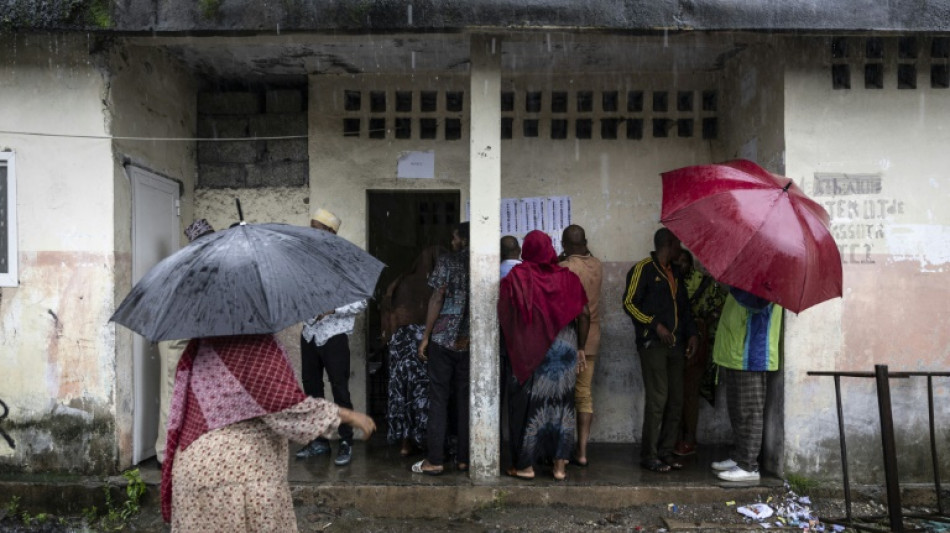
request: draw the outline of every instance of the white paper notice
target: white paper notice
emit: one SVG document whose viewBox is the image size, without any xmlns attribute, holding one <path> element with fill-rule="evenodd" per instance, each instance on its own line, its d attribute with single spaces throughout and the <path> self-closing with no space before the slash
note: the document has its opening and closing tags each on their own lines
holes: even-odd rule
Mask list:
<svg viewBox="0 0 950 533">
<path fill-rule="evenodd" d="M 397 178 L 422 179 L 430 179 L 434 178 L 434 151 L 416 151 L 404 153 L 399 157 L 397 165 Z"/>
<path fill-rule="evenodd" d="M 523 199 L 519 199 L 517 202 L 517 216 L 515 233 L 521 235 L 525 235 L 529 231 L 527 220 L 527 202 Z"/>
<path fill-rule="evenodd" d="M 518 199 L 501 199 L 501 211 L 500 230 L 503 235 L 509 235 L 517 233 L 517 223 L 518 217 L 517 213 Z"/>
</svg>

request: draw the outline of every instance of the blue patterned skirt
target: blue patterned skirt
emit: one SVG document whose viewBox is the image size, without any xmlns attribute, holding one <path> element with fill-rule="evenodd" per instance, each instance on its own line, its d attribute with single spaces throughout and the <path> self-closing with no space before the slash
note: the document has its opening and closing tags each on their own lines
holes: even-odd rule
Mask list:
<svg viewBox="0 0 950 533">
<path fill-rule="evenodd" d="M 520 433 L 520 438 L 516 437 L 518 444 L 513 450 L 517 468 L 522 469 L 545 460 L 569 459 L 573 450 L 576 425 L 574 395 L 577 355 L 575 330 L 571 324 L 560 332 L 548 350 L 543 361 L 524 385 L 519 385 L 513 376 L 509 376 L 509 392 L 514 387 L 521 390 L 509 398 L 510 417 L 514 420 L 524 420 Z"/>
</svg>

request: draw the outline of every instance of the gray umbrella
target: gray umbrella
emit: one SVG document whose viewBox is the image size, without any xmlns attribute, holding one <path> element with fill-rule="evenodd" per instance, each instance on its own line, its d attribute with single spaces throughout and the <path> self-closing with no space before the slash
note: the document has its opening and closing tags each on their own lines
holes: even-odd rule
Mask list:
<svg viewBox="0 0 950 533">
<path fill-rule="evenodd" d="M 204 236 L 160 262 L 137 283 L 110 319 L 135 331 L 151 341 L 240 334 L 272 333 L 340 306 L 371 297 L 384 264 L 347 240 L 326 231 L 282 224 L 259 224 L 247 225 L 242 225 Z"/>
</svg>

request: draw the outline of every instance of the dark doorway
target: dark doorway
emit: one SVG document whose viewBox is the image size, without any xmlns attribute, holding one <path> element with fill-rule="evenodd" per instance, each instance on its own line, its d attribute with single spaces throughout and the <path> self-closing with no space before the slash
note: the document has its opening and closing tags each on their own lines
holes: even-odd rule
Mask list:
<svg viewBox="0 0 950 533">
<path fill-rule="evenodd" d="M 381 339 L 379 303 L 388 285 L 400 275 L 407 272 L 423 249 L 437 243 L 449 248 L 453 228 L 459 221 L 460 191 L 431 190 L 421 191 L 367 191 L 368 233 L 368 251 L 387 265 L 380 277 L 368 315 L 367 344 L 369 355 L 367 365 L 367 404 L 370 415 L 378 419 L 385 418 L 387 403 L 388 370 L 386 348 Z"/>
</svg>

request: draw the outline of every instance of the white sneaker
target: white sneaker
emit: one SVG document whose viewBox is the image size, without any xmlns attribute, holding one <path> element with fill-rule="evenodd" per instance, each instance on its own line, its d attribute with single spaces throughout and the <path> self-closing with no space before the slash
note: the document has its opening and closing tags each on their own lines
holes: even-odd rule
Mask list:
<svg viewBox="0 0 950 533">
<path fill-rule="evenodd" d="M 727 471 L 722 471 L 717 473 L 717 476 L 724 481 L 756 481 L 760 480 L 760 475 L 758 471 L 747 471 L 737 466 Z"/>
<path fill-rule="evenodd" d="M 712 469 L 718 471 L 727 471 L 737 467 L 737 463 L 731 459 L 727 459 L 722 461 L 714 462 L 710 465 Z"/>
</svg>

